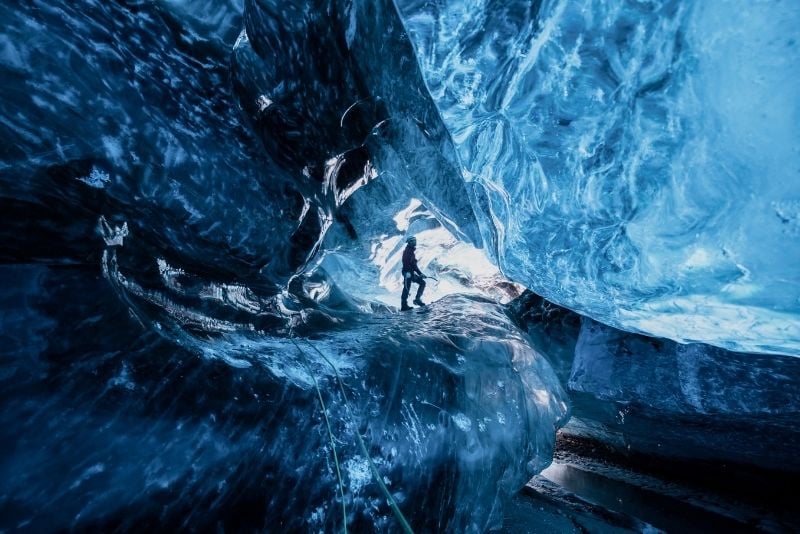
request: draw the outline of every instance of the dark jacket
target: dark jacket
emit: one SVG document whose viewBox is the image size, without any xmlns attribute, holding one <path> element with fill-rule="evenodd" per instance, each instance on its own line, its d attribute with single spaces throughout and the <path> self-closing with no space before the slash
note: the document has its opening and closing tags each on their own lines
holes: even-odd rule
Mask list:
<svg viewBox="0 0 800 534">
<path fill-rule="evenodd" d="M 422 274 L 418 267 L 417 262 L 415 255 L 415 250 L 413 246 L 407 245 L 403 253 L 402 258 L 402 272 L 404 273 L 408 272 Z"/>
</svg>

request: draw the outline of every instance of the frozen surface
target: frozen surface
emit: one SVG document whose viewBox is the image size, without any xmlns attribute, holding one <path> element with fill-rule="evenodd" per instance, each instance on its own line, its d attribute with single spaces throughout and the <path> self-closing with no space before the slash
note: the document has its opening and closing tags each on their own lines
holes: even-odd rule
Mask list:
<svg viewBox="0 0 800 534">
<path fill-rule="evenodd" d="M 800 6 L 793 2 L 701 1 L 617 2 L 613 1 L 471 2 L 401 0 L 398 4 L 429 90 L 456 147 L 487 246 L 507 276 L 558 303 L 615 326 L 684 341 L 703 341 L 739 351 L 800 353 L 800 217 L 800 53 Z"/>
<path fill-rule="evenodd" d="M 798 6 L 790 2 L 522 2 L 315 1 L 304 5 L 260 1 L 210 3 L 195 0 L 154 5 L 90 3 L 86 10 L 59 2 L 4 6 L 0 66 L 6 83 L 2 89 L 2 206 L 9 230 L 2 256 L 7 261 L 83 262 L 100 258 L 89 236 L 100 214 L 130 226 L 143 264 L 166 255 L 180 267 L 202 262 L 205 271 L 217 279 L 244 282 L 274 295 L 295 272 L 322 261 L 341 286 L 375 301 L 389 302 L 398 280 L 386 270 L 404 232 L 392 221 L 415 201 L 438 229 L 430 252 L 446 259 L 441 270 L 456 273 L 440 285 L 437 296 L 457 291 L 499 295 L 498 285 L 517 282 L 560 304 L 617 327 L 681 341 L 700 341 L 747 352 L 798 354 L 800 153 L 798 149 Z M 354 197 L 379 181 L 384 192 L 366 194 L 360 208 Z"/>
<path fill-rule="evenodd" d="M 450 297 L 422 315 L 338 313 L 345 326 L 296 340 L 302 352 L 290 340 L 239 329 L 209 338 L 210 329 L 180 328 L 180 315 L 147 315 L 144 299 L 129 293 L 126 298 L 138 313 L 133 319 L 102 277 L 89 276 L 80 268 L 6 267 L 0 269 L 3 285 L 16 288 L 0 300 L 4 338 L 2 360 L 3 406 L 16 406 L 2 411 L 2 528 L 24 525 L 41 531 L 62 528 L 138 528 L 149 524 L 178 525 L 187 519 L 194 528 L 257 526 L 279 521 L 288 530 L 338 530 L 342 524 L 342 500 L 331 449 L 335 442 L 350 529 L 389 530 L 398 525 L 373 477 L 365 449 L 386 487 L 415 530 L 456 531 L 483 530 L 501 520 L 503 500 L 551 461 L 555 429 L 564 422 L 566 407 L 563 392 L 544 357 L 529 346 L 497 304 L 477 298 Z M 334 439 L 332 443 L 319 405 L 321 395 Z M 180 335 L 181 347 L 164 341 Z M 362 434 L 366 449 L 360 448 L 356 432 Z"/>
</svg>

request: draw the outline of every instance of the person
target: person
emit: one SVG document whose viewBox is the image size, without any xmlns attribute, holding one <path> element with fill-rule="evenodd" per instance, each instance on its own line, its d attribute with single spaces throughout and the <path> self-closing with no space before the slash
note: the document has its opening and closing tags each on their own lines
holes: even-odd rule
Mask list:
<svg viewBox="0 0 800 534">
<path fill-rule="evenodd" d="M 412 236 L 407 239 L 407 245 L 402 256 L 402 272 L 404 283 L 401 298 L 401 311 L 405 311 L 413 309 L 407 304 L 407 300 L 412 283 L 418 283 L 418 288 L 413 304 L 420 306 L 427 305 L 420 300 L 426 285 L 423 274 L 420 270 L 418 266 L 415 254 L 416 242 L 416 238 Z"/>
</svg>

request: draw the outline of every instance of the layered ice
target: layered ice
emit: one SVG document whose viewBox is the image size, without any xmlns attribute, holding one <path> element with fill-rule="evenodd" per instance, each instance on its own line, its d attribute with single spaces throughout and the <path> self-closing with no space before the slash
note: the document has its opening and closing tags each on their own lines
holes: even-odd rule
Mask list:
<svg viewBox="0 0 800 534">
<path fill-rule="evenodd" d="M 308 255 L 307 247 L 290 242 L 303 206 L 303 197 L 292 184 L 288 175 L 260 152 L 256 140 L 239 118 L 229 81 L 229 51 L 241 27 L 241 11 L 231 2 L 172 1 L 159 4 L 90 2 L 79 6 L 64 2 L 7 3 L 0 7 L 4 27 L 0 39 L 0 75 L 6 81 L 0 89 L 0 155 L 0 210 L 3 214 L 4 239 L 0 257 L 3 262 L 37 262 L 97 265 L 103 250 L 97 248 L 96 231 L 99 216 L 127 226 L 137 238 L 127 255 L 141 267 L 143 278 L 153 274 L 153 260 L 166 254 L 175 265 L 194 265 L 201 258 L 206 274 L 217 279 L 246 281 L 274 292 Z"/>
<path fill-rule="evenodd" d="M 455 145 L 488 248 L 505 274 L 553 301 L 619 327 L 683 341 L 702 341 L 737 350 L 797 354 L 800 350 L 800 249 L 798 238 L 800 87 L 800 9 L 795 3 L 699 2 L 666 1 L 625 3 L 608 1 L 480 2 L 402 0 L 398 4 L 430 93 Z"/>
<path fill-rule="evenodd" d="M 791 444 L 800 440 L 800 384 L 797 379 L 800 368 L 797 357 L 735 353 L 702 344 L 684 344 L 622 332 L 587 319 L 582 325 L 575 350 L 575 356 L 568 382 L 568 390 L 574 403 L 574 415 L 565 432 L 606 442 L 622 450 L 687 459 L 698 459 L 753 464 L 781 471 L 800 471 L 800 463 Z"/>
<path fill-rule="evenodd" d="M 624 456 L 665 458 L 718 463 L 723 465 L 754 466 L 785 472 L 800 472 L 794 445 L 800 438 L 800 388 L 797 377 L 800 372 L 800 361 L 796 357 L 734 352 L 703 344 L 680 344 L 666 339 L 629 333 L 602 324 L 551 303 L 529 291 L 510 304 L 509 311 L 537 348 L 546 354 L 571 401 L 571 419 L 561 431 L 562 435 L 598 442 Z"/>
</svg>

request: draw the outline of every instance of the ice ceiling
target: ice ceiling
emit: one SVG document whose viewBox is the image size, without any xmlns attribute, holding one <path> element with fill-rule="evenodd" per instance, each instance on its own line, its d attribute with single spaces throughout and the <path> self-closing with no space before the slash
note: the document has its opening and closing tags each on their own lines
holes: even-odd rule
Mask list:
<svg viewBox="0 0 800 534">
<path fill-rule="evenodd" d="M 699 341 L 738 351 L 795 354 L 800 353 L 800 106 L 800 57 L 796 52 L 800 16 L 796 7 L 785 3 L 699 2 L 642 2 L 624 6 L 616 2 L 423 2 L 398 1 L 402 36 L 376 46 L 370 25 L 392 17 L 358 3 L 344 2 L 345 56 L 355 58 L 368 95 L 353 95 L 338 123 L 367 120 L 365 142 L 372 165 L 344 208 L 353 236 L 331 225 L 315 261 L 352 295 L 395 305 L 400 286 L 398 260 L 406 234 L 419 234 L 421 263 L 444 280 L 431 285 L 427 295 L 434 298 L 453 292 L 486 292 L 504 302 L 526 286 L 551 300 L 616 327 L 685 342 Z M 388 46 L 402 47 L 406 35 L 414 51 L 397 60 L 382 57 Z"/>
<path fill-rule="evenodd" d="M 536 10 L 525 2 L 397 2 L 428 88 L 455 147 L 487 251 L 508 277 L 557 302 L 615 326 L 682 341 L 702 341 L 735 350 L 797 354 L 800 350 L 800 109 L 800 11 L 792 3 L 694 2 L 607 2 L 543 1 Z"/>
</svg>

